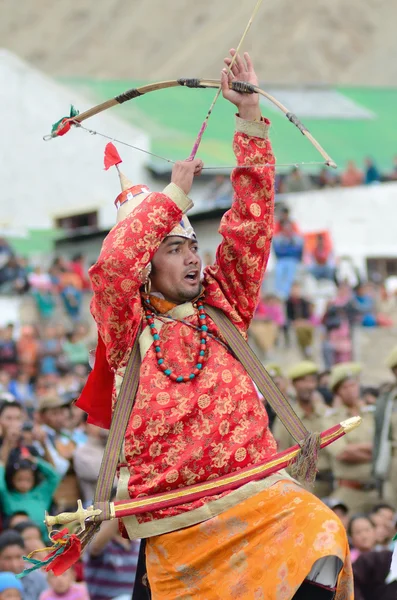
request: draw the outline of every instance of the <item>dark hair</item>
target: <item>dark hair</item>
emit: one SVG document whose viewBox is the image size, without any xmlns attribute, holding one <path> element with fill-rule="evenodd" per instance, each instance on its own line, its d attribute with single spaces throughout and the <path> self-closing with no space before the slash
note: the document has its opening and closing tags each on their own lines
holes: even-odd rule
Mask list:
<svg viewBox="0 0 397 600">
<path fill-rule="evenodd" d="M 326 370 L 319 372 L 317 375 L 318 380 L 320 380 L 322 377 L 327 376 L 331 374 L 331 371 L 329 370 Z"/>
<path fill-rule="evenodd" d="M 392 511 L 395 512 L 395 508 L 391 505 L 387 503 L 380 503 L 376 505 L 375 505 L 370 512 L 370 514 L 375 514 L 379 512 L 379 511 L 383 509 L 387 509 Z"/>
<path fill-rule="evenodd" d="M 24 432 L 28 432 L 32 431 L 34 427 L 34 423 L 30 421 L 26 421 L 23 425 L 22 427 L 22 431 Z"/>
<path fill-rule="evenodd" d="M 379 394 L 379 390 L 378 388 L 369 386 L 363 389 L 362 392 L 363 395 L 368 394 L 369 394 L 375 397 L 376 398 L 378 398 Z M 386 506 L 383 506 L 383 508 L 386 508 Z M 389 508 L 391 508 L 390 506 Z"/>
<path fill-rule="evenodd" d="M 0 401 L 0 416 L 2 415 L 4 411 L 8 408 L 17 408 L 22 411 L 22 405 L 18 402 L 15 400 L 10 401 L 4 400 Z"/>
<path fill-rule="evenodd" d="M 32 528 L 36 529 L 39 533 L 42 538 L 42 534 L 40 526 L 36 523 L 30 520 L 26 520 L 26 521 L 21 522 L 14 526 L 12 529 L 22 535 L 25 530 L 28 529 Z"/>
<path fill-rule="evenodd" d="M 336 306 L 329 306 L 326 311 L 323 318 L 323 323 L 328 333 L 329 332 L 340 327 L 342 322 L 342 313 L 340 308 Z"/>
<path fill-rule="evenodd" d="M 3 522 L 3 526 L 4 530 L 11 529 L 15 529 L 9 525 L 15 516 L 25 516 L 27 521 L 29 517 L 26 511 L 16 511 L 6 518 Z"/>
<path fill-rule="evenodd" d="M 40 476 L 38 471 L 37 466 L 28 459 L 24 458 L 20 458 L 17 462 L 8 462 L 5 472 L 5 480 L 8 490 L 12 491 L 15 490 L 13 482 L 14 475 L 19 471 L 24 470 L 28 470 L 32 472 L 34 476 L 34 482 L 33 487 L 37 486 L 40 480 Z"/>
<path fill-rule="evenodd" d="M 0 554 L 8 547 L 16 545 L 23 549 L 24 549 L 24 541 L 21 535 L 17 532 L 11 529 L 4 531 L 0 535 Z"/>
<path fill-rule="evenodd" d="M 373 528 L 375 528 L 375 524 L 374 523 L 368 515 L 363 513 L 364 514 L 356 514 L 351 517 L 348 524 L 347 531 L 348 534 L 351 538 L 353 524 L 358 520 L 363 519 L 369 522 Z"/>
</svg>

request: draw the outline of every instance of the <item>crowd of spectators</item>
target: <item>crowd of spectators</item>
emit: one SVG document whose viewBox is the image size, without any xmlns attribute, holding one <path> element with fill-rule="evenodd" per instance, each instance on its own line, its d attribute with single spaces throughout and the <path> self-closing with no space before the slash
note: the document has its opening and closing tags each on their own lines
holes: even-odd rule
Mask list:
<svg viewBox="0 0 397 600">
<path fill-rule="evenodd" d="M 313 354 L 313 345 L 316 330 L 320 332 L 322 357 L 325 368 L 330 368 L 335 364 L 355 359 L 355 334 L 360 328 L 393 327 L 397 305 L 395 289 L 388 289 L 387 282 L 380 280 L 365 280 L 349 258 L 338 259 L 335 254 L 329 234 L 324 232 L 307 236 L 301 233 L 298 226 L 292 219 L 288 208 L 281 207 L 275 226 L 273 242 L 273 254 L 275 261 L 273 275 L 266 274 L 263 288 L 264 292 L 257 307 L 251 334 L 264 357 L 271 357 L 274 348 L 283 344 L 289 348 L 294 337 L 303 358 L 311 358 Z"/>
<path fill-rule="evenodd" d="M 44 511 L 52 513 L 75 510 L 78 498 L 86 506 L 91 505 L 108 432 L 86 423 L 86 415 L 73 404 L 86 380 L 89 369 L 89 351 L 92 345 L 85 326 L 79 323 L 73 332 L 73 341 L 69 341 L 64 330 L 60 327 L 46 325 L 42 331 L 33 327 L 17 329 L 11 325 L 1 330 L 0 357 L 0 528 L 0 586 L 10 586 L 19 592 L 13 600 L 81 599 L 104 600 L 130 598 L 138 558 L 139 542 L 124 539 L 120 534 L 116 522 L 105 523 L 78 565 L 59 578 L 38 570 L 19 580 L 14 577 L 26 567 L 22 557 L 48 546 L 48 533 L 43 524 Z M 324 500 L 340 518 L 348 533 L 352 549 L 358 600 L 374 600 L 387 578 L 396 527 L 395 501 L 389 495 L 386 500 L 369 480 L 360 505 L 353 494 L 349 505 L 349 492 L 341 499 L 337 497 L 342 484 L 335 468 L 331 462 L 329 479 L 325 478 L 328 492 Z M 323 372 L 315 363 L 305 360 L 286 372 L 277 365 L 267 365 L 268 370 L 281 390 L 289 397 L 297 410 L 304 410 L 307 418 L 315 411 L 318 427 L 324 429 L 341 418 L 337 411 L 342 408 L 350 414 L 366 414 L 367 418 L 374 420 L 374 408 L 379 397 L 394 384 L 362 388 L 359 384 L 359 368 L 340 377 L 337 366 Z M 280 449 L 284 450 L 283 439 L 271 408 L 267 406 L 272 429 Z M 280 307 L 274 298 L 268 298 L 267 312 L 282 324 Z M 368 465 L 368 478 L 371 470 L 373 441 L 370 437 L 364 441 L 368 449 L 365 461 Z M 341 458 L 338 450 L 331 457 L 335 464 Z M 319 484 L 323 483 L 323 471 L 319 470 Z M 38 552 L 33 557 L 40 559 L 47 554 Z M 359 445 L 352 438 L 351 451 Z M 78 351 L 69 349 L 72 344 L 78 344 Z M 347 461 L 351 460 L 354 468 L 356 456 L 352 455 Z"/>
<path fill-rule="evenodd" d="M 343 171 L 336 173 L 324 166 L 318 174 L 308 174 L 296 166 L 286 173 L 277 173 L 276 180 L 276 193 L 281 194 L 300 192 L 326 188 L 345 187 L 354 187 L 362 185 L 372 185 L 392 181 L 397 181 L 397 156 L 395 156 L 389 172 L 383 174 L 377 166 L 375 161 L 370 157 L 365 158 L 362 169 L 352 160 L 348 161 Z M 215 208 L 227 208 L 231 205 L 232 187 L 228 175 L 217 174 L 208 186 L 206 200 L 208 205 Z"/>
<path fill-rule="evenodd" d="M 326 167 L 322 168 L 318 175 L 307 175 L 296 166 L 288 173 L 279 177 L 278 182 L 278 193 L 291 193 L 308 191 L 314 189 L 321 189 L 329 187 L 354 187 L 362 185 L 370 185 L 397 180 L 397 156 L 395 156 L 391 170 L 387 173 L 382 173 L 372 158 L 368 156 L 364 161 L 362 169 L 352 160 L 348 161 L 344 170 L 340 173 L 335 173 Z"/>
<path fill-rule="evenodd" d="M 316 312 L 315 299 L 303 293 L 301 284 L 294 282 L 285 301 L 274 293 L 267 293 L 262 296 L 257 308 L 251 332 L 262 351 L 271 355 L 273 349 L 277 346 L 291 347 L 293 333 L 298 347 L 304 358 L 311 358 L 313 354 L 313 344 L 316 330 L 321 334 L 321 350 L 325 368 L 330 368 L 335 364 L 355 359 L 354 334 L 363 327 L 391 327 L 394 323 L 394 318 L 381 310 L 387 310 L 390 299 L 383 287 L 367 282 L 361 283 L 354 287 L 343 281 L 333 285 L 334 292 L 320 313 Z"/>
<path fill-rule="evenodd" d="M 53 260 L 46 270 L 40 265 L 34 266 L 25 258 L 17 255 L 5 238 L 0 238 L 0 295 L 23 295 L 29 293 L 34 297 L 40 318 L 50 321 L 54 316 L 55 310 L 59 299 L 68 318 L 77 322 L 81 317 L 83 294 L 91 289 L 87 275 L 87 271 L 83 255 L 77 253 L 70 262 L 60 256 Z"/>
<path fill-rule="evenodd" d="M 108 432 L 86 422 L 86 414 L 73 404 L 85 383 L 89 372 L 90 350 L 94 344 L 84 323 L 76 323 L 69 332 L 63 325 L 42 321 L 36 326 L 16 326 L 10 324 L 0 329 L 0 532 L 0 590 L 14 590 L 15 595 L 12 600 L 105 600 L 130 598 L 137 564 L 139 544 L 125 539 L 120 535 L 116 521 L 104 524 L 80 563 L 58 578 L 39 569 L 18 580 L 15 576 L 29 566 L 22 558 L 32 553 L 35 559 L 42 560 L 49 551 L 37 552 L 51 545 L 43 520 L 46 510 L 51 514 L 76 510 L 77 500 L 81 498 L 85 506 L 92 504 L 96 484 Z"/>
</svg>

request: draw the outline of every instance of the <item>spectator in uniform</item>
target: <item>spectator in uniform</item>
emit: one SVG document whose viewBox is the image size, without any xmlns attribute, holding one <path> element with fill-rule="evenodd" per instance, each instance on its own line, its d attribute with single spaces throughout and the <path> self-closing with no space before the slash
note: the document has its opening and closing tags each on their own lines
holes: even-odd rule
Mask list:
<svg viewBox="0 0 397 600">
<path fill-rule="evenodd" d="M 316 364 L 310 361 L 302 361 L 291 368 L 288 374 L 289 379 L 291 380 L 296 394 L 296 403 L 294 403 L 294 410 L 305 426 L 309 431 L 320 432 L 325 429 L 324 419 L 325 407 L 322 403 L 316 402 L 315 397 L 317 381 L 318 368 Z M 318 471 L 314 487 L 307 488 L 320 498 L 326 497 L 331 493 L 332 487 L 332 477 L 328 455 L 320 451 L 318 463 Z M 278 445 L 278 450 L 283 451 L 292 446 L 296 443 L 292 437 L 285 428 L 278 418 L 276 418 L 273 429 L 273 433 Z"/>
<path fill-rule="evenodd" d="M 336 486 L 330 497 L 336 498 L 348 505 L 352 513 L 366 513 L 376 504 L 378 497 L 375 483 L 372 477 L 372 460 L 374 428 L 374 413 L 372 407 L 365 406 L 360 397 L 360 390 L 358 376 L 362 367 L 357 363 L 342 363 L 335 366 L 331 371 L 330 387 L 334 395 L 334 407 L 326 412 L 327 427 L 331 427 L 351 417 L 359 416 L 363 419 L 361 425 L 339 440 L 323 450 L 329 455 Z"/>
</svg>

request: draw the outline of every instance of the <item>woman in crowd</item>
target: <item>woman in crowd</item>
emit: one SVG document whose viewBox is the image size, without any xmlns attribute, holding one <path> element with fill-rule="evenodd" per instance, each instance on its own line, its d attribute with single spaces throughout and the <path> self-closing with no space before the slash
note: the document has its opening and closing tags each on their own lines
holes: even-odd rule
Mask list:
<svg viewBox="0 0 397 600">
<path fill-rule="evenodd" d="M 375 525 L 367 515 L 355 515 L 350 519 L 347 531 L 350 539 L 352 548 L 351 551 L 351 558 L 353 564 L 361 554 L 375 549 L 376 543 L 376 532 Z"/>
<path fill-rule="evenodd" d="M 43 520 L 43 514 L 50 509 L 54 493 L 59 483 L 61 478 L 50 464 L 41 458 L 32 456 L 26 448 L 18 463 L 8 462 L 7 467 L 0 464 L 0 496 L 3 516 L 8 517 L 20 510 L 25 510 L 32 521 L 40 526 L 43 536 L 47 538 L 47 532 Z"/>
</svg>

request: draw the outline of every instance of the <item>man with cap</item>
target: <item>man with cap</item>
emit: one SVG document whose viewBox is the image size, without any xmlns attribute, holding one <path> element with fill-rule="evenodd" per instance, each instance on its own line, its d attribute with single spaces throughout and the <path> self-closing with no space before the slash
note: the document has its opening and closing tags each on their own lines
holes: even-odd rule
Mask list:
<svg viewBox="0 0 397 600">
<path fill-rule="evenodd" d="M 216 481 L 222 474 L 231 477 L 246 466 L 258 464 L 276 454 L 276 444 L 268 426 L 268 417 L 248 374 L 226 345 L 215 323 L 207 315 L 205 306 L 211 305 L 222 310 L 245 338 L 256 307 L 269 254 L 273 231 L 274 159 L 267 133 L 269 122 L 261 116 L 258 95 L 231 91 L 225 69 L 222 74 L 222 96 L 237 107 L 238 115 L 233 145 L 238 165 L 231 175 L 234 192 L 233 204 L 220 223 L 221 242 L 217 250 L 215 265 L 205 267 L 201 281 L 201 265 L 195 233 L 184 213 L 193 205 L 188 197 L 195 174 L 201 172 L 202 161 L 183 161 L 173 167 L 171 183 L 162 193 L 150 193 L 141 186 L 132 186 L 120 195 L 118 223 L 105 239 L 99 259 L 89 272 L 94 293 L 92 308 L 99 332 L 94 368 L 77 405 L 89 412 L 89 422 L 108 428 L 111 420 L 112 398 L 116 399 L 131 351 L 137 338 L 141 357 L 139 388 L 127 426 L 117 496 L 126 499 L 171 491 L 181 503 L 123 519 L 124 533 L 132 538 L 146 538 L 147 575 L 153 600 L 193 597 L 208 600 L 242 598 L 282 597 L 291 600 L 302 586 L 318 589 L 304 579 L 309 578 L 324 586 L 323 598 L 332 598 L 336 587 L 346 599 L 352 587 L 346 535 L 333 513 L 290 479 L 286 473 L 277 473 L 260 481 L 251 481 L 233 491 L 209 492 L 205 498 L 196 498 L 186 503 L 181 496 L 186 485 Z M 228 79 L 258 84 L 250 57 L 246 53 L 243 59 L 238 57 Z M 332 578 L 323 579 L 323 562 L 332 566 Z M 299 561 L 291 539 L 300 547 Z"/>
<path fill-rule="evenodd" d="M 292 383 L 296 396 L 296 401 L 294 405 L 294 409 L 301 421 L 309 431 L 321 431 L 325 429 L 324 422 L 325 406 L 323 402 L 316 400 L 316 392 L 318 369 L 317 365 L 311 361 L 303 361 L 290 368 L 288 376 Z M 318 497 L 321 498 L 328 496 L 332 490 L 332 474 L 328 457 L 325 452 L 321 451 L 319 455 L 318 464 L 318 471 L 314 486 L 308 486 L 308 489 Z M 273 433 L 278 445 L 279 451 L 283 451 L 295 444 L 294 440 L 277 417 L 273 429 Z"/>
<path fill-rule="evenodd" d="M 390 353 L 386 362 L 387 366 L 391 371 L 395 379 L 394 383 L 384 386 L 382 391 L 377 400 L 375 414 L 374 464 L 374 475 L 380 485 L 383 496 L 389 495 L 385 485 L 388 479 L 391 482 L 390 499 L 393 505 L 397 507 L 397 345 Z"/>
<path fill-rule="evenodd" d="M 365 406 L 360 397 L 359 374 L 361 370 L 361 364 L 349 362 L 336 365 L 331 369 L 330 387 L 334 395 L 334 408 L 327 410 L 328 427 L 336 422 L 340 422 L 354 416 L 361 416 L 363 423 L 347 438 L 342 438 L 324 450 L 330 457 L 335 483 L 335 487 L 331 496 L 347 504 L 351 513 L 368 512 L 376 503 L 378 498 L 375 484 L 371 475 L 374 428 L 374 418 L 373 407 Z"/>
</svg>

